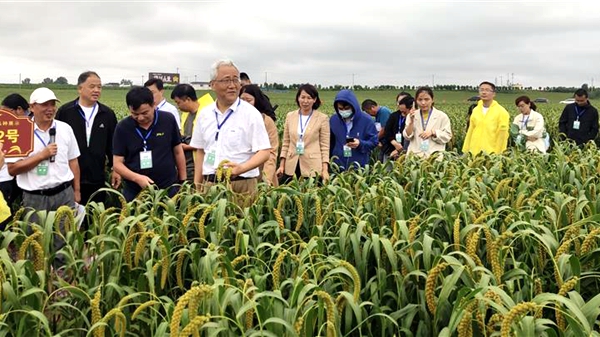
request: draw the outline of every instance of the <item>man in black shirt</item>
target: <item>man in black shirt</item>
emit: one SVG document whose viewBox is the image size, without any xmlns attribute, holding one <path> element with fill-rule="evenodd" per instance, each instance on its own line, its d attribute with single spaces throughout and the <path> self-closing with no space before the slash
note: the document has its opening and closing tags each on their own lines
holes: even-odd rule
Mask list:
<svg viewBox="0 0 600 337">
<path fill-rule="evenodd" d="M 77 86 L 79 97 L 72 101 L 64 104 L 57 110 L 56 119 L 64 122 L 70 125 L 75 135 L 81 154 L 78 159 L 80 169 L 81 203 L 85 205 L 90 199 L 91 195 L 100 189 L 106 187 L 107 176 L 106 178 L 107 168 L 111 169 L 113 163 L 112 144 L 113 136 L 117 121 L 114 111 L 98 101 L 101 95 L 102 87 L 101 80 L 98 74 L 92 71 L 86 71 L 79 75 Z M 111 187 L 116 188 L 120 185 L 121 177 L 113 172 L 111 176 Z M 99 193 L 94 196 L 93 201 L 106 203 L 106 193 Z"/>
<path fill-rule="evenodd" d="M 559 131 L 561 135 L 561 139 L 567 138 L 573 140 L 579 146 L 583 145 L 589 141 L 594 141 L 598 133 L 599 127 L 598 113 L 597 109 L 590 104 L 587 91 L 583 89 L 579 89 L 574 93 L 575 102 L 566 106 L 563 111 L 559 120 Z"/>
<path fill-rule="evenodd" d="M 186 167 L 179 129 L 172 114 L 156 109 L 152 92 L 147 87 L 134 87 L 126 95 L 127 104 L 130 111 L 130 116 L 120 121 L 115 130 L 113 143 L 114 163 L 114 170 L 122 176 L 124 181 L 123 194 L 128 202 L 133 200 L 141 190 L 151 185 L 155 185 L 161 189 L 169 189 L 169 196 L 175 195 L 176 188 L 171 186 L 186 180 Z"/>
</svg>

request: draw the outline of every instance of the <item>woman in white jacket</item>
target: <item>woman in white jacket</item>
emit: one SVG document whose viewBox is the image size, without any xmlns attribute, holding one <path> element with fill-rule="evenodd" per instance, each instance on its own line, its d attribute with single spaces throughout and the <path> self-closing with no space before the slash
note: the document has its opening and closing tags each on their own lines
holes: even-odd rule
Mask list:
<svg viewBox="0 0 600 337">
<path fill-rule="evenodd" d="M 416 91 L 415 100 L 418 106 L 418 109 L 411 111 L 408 115 L 403 135 L 410 143 L 407 151 L 407 155 L 415 154 L 424 157 L 428 157 L 435 152 L 446 150 L 446 144 L 451 140 L 452 136 L 451 126 L 449 118 L 444 112 L 433 107 L 434 103 L 434 96 L 432 90 L 428 87 L 421 87 Z"/>
<path fill-rule="evenodd" d="M 527 150 L 538 151 L 542 153 L 546 153 L 547 146 L 545 141 L 546 133 L 544 119 L 542 115 L 535 111 L 536 105 L 532 102 L 528 96 L 520 96 L 514 101 L 519 110 L 520 114 L 516 116 L 513 121 L 519 128 L 519 133 L 518 138 L 522 137 L 525 138 L 525 146 Z M 518 143 L 521 139 L 516 139 Z"/>
</svg>

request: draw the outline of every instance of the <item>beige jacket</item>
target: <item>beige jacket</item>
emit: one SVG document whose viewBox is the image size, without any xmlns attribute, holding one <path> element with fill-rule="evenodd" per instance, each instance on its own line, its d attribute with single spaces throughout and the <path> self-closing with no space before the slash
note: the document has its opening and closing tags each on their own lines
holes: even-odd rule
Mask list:
<svg viewBox="0 0 600 337">
<path fill-rule="evenodd" d="M 446 150 L 446 145 L 452 138 L 451 124 L 449 118 L 443 111 L 433 108 L 430 113 L 429 122 L 425 120 L 426 126 L 426 130 L 435 130 L 436 136 L 429 139 L 429 148 L 425 153 L 421 149 L 421 145 L 424 141 L 419 135 L 425 131 L 423 127 L 421 112 L 420 110 L 415 111 L 414 122 L 411 118 L 407 118 L 406 122 L 406 126 L 403 132 L 403 136 L 410 142 L 409 146 L 407 150 L 407 154 L 414 154 L 425 157 L 429 157 L 434 152 Z M 414 123 L 413 133 L 409 134 L 407 133 L 408 125 Z"/>
<path fill-rule="evenodd" d="M 519 127 L 519 133 L 524 135 L 526 137 L 531 137 L 535 140 L 527 140 L 525 144 L 527 150 L 536 150 L 542 153 L 546 153 L 546 145 L 543 137 L 545 129 L 545 125 L 543 116 L 539 113 L 531 109 L 529 116 L 529 118 L 523 114 L 519 114 L 514 118 L 513 123 Z M 526 121 L 526 125 L 522 122 Z"/>
<path fill-rule="evenodd" d="M 322 173 L 322 167 L 323 163 L 329 163 L 330 133 L 329 119 L 326 115 L 315 109 L 305 129 L 303 138 L 304 144 L 304 154 L 300 155 L 296 154 L 296 144 L 299 138 L 298 130 L 299 116 L 299 109 L 288 113 L 286 117 L 280 157 L 286 160 L 285 162 L 284 173 L 291 176 L 295 175 L 296 166 L 299 164 L 303 176 L 313 176 Z"/>
</svg>

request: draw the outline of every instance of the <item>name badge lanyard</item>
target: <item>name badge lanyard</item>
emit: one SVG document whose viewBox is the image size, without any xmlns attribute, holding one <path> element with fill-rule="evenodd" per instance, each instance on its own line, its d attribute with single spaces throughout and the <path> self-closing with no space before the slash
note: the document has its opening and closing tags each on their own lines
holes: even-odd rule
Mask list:
<svg viewBox="0 0 600 337">
<path fill-rule="evenodd" d="M 144 151 L 147 151 L 147 141 L 151 135 L 153 130 L 157 123 L 159 117 L 158 110 L 155 110 L 155 118 L 154 122 L 152 126 L 148 131 L 144 137 L 142 134 L 142 132 L 141 132 L 139 127 L 136 127 L 136 131 L 137 133 L 143 141 L 143 145 Z"/>
<path fill-rule="evenodd" d="M 305 123 L 302 122 L 302 114 L 299 110 L 299 122 L 301 131 L 299 135 L 300 140 L 303 140 L 303 137 L 304 131 L 306 128 L 308 124 L 313 113 L 313 112 L 312 108 L 311 111 Z"/>
<path fill-rule="evenodd" d="M 398 133 L 400 132 L 403 124 L 405 123 L 406 117 L 401 115 L 399 118 L 398 125 Z"/>
<path fill-rule="evenodd" d="M 432 114 L 432 109 L 429 110 L 427 121 L 424 121 L 424 119 L 422 113 L 421 114 L 421 119 L 423 130 L 425 132 L 427 127 Z"/>
<path fill-rule="evenodd" d="M 529 121 L 530 115 L 529 116 L 528 114 L 526 119 L 522 119 L 522 125 L 521 129 L 524 130 L 526 129 L 528 121 Z"/>
<path fill-rule="evenodd" d="M 162 108 L 166 103 L 167 102 L 166 99 L 156 108 L 156 110 L 160 110 L 160 108 Z"/>
<path fill-rule="evenodd" d="M 581 110 L 581 113 L 579 110 L 577 106 L 575 106 L 575 110 L 577 115 L 577 120 L 578 122 L 581 116 L 582 116 L 586 109 L 585 108 Z"/>
<path fill-rule="evenodd" d="M 97 111 L 98 104 L 96 103 L 92 109 L 89 119 L 87 118 L 86 118 L 85 114 L 82 109 L 78 102 L 77 101 L 77 105 L 80 107 L 79 112 L 86 124 L 87 145 L 89 146 L 89 140 L 91 132 L 91 130 L 89 131 L 89 135 L 88 132 L 89 127 L 90 129 L 90 124 L 96 111 Z"/>
<path fill-rule="evenodd" d="M 227 115 L 224 120 L 220 123 L 219 122 L 218 118 L 218 114 L 216 110 L 213 110 L 215 115 L 215 119 L 217 124 L 217 131 L 215 135 L 215 142 L 218 141 L 220 130 L 222 127 L 226 122 L 234 111 L 233 109 L 230 109 Z M 238 99 L 238 103 L 236 107 L 236 110 L 239 105 L 240 105 L 241 101 L 242 100 Z"/>
</svg>

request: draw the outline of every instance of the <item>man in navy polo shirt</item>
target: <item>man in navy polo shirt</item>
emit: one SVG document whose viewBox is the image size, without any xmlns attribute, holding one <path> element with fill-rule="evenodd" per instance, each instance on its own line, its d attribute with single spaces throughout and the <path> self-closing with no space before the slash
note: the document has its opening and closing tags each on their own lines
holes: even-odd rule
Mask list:
<svg viewBox="0 0 600 337">
<path fill-rule="evenodd" d="M 140 191 L 150 185 L 154 185 L 162 189 L 170 188 L 169 195 L 173 195 L 176 191 L 173 185 L 186 179 L 186 172 L 185 159 L 178 127 L 174 117 L 169 113 L 158 111 L 155 106 L 152 92 L 146 87 L 134 87 L 126 94 L 126 102 L 130 112 L 130 116 L 120 121 L 115 130 L 113 142 L 113 166 L 115 171 L 122 176 L 124 184 L 123 193 L 127 201 L 133 200 Z"/>
</svg>

